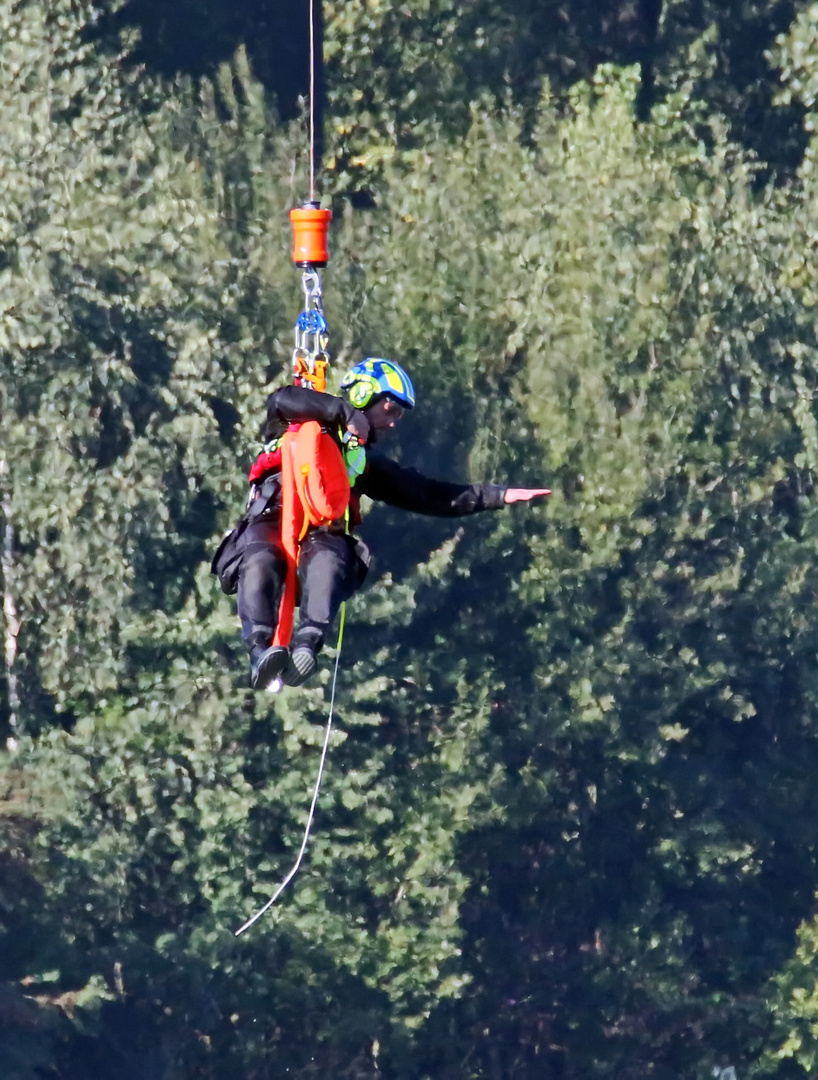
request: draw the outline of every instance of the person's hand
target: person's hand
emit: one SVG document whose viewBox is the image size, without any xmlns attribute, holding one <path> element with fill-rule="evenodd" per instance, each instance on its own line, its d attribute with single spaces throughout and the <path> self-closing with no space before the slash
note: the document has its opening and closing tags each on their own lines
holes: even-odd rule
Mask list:
<svg viewBox="0 0 818 1080">
<path fill-rule="evenodd" d="M 521 502 L 526 502 L 539 497 L 545 497 L 551 494 L 550 489 L 538 489 L 510 488 L 505 491 L 504 500 L 506 504 Z"/>
<path fill-rule="evenodd" d="M 356 410 L 352 418 L 346 426 L 346 430 L 356 437 L 361 444 L 365 443 L 369 437 L 370 429 L 370 425 L 368 419 L 362 411 Z"/>
</svg>

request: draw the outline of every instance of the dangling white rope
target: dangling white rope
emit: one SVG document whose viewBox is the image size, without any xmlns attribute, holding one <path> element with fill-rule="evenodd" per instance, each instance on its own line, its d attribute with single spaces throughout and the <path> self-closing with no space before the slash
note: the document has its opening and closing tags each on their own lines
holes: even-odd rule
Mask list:
<svg viewBox="0 0 818 1080">
<path fill-rule="evenodd" d="M 256 922 L 273 906 L 280 895 L 297 874 L 305 853 L 310 834 L 319 795 L 320 787 L 328 752 L 334 709 L 337 681 L 345 621 L 345 603 L 341 608 L 336 657 L 331 689 L 330 706 L 321 756 L 310 808 L 301 847 L 294 865 L 278 887 L 269 901 L 262 907 L 235 932 L 236 937 L 240 936 Z"/>
</svg>

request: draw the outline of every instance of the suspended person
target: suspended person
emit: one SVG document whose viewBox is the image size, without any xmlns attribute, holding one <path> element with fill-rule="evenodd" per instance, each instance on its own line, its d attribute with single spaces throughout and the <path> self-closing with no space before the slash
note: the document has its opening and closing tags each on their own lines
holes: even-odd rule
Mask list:
<svg viewBox="0 0 818 1080">
<path fill-rule="evenodd" d="M 296 385 L 275 390 L 268 399 L 263 449 L 250 472 L 253 500 L 250 509 L 252 519 L 243 533 L 238 572 L 238 610 L 244 643 L 250 654 L 250 679 L 253 689 L 264 689 L 280 676 L 286 685 L 299 686 L 312 675 L 329 629 L 341 606 L 362 586 L 370 562 L 367 547 L 349 532 L 361 522 L 360 499 L 363 495 L 402 509 L 436 517 L 461 517 L 548 495 L 548 489 L 509 488 L 492 484 L 460 484 L 431 479 L 371 450 L 417 402 L 410 377 L 395 361 L 369 357 L 353 367 L 340 384 L 343 398 Z M 351 486 L 348 514 L 323 527 L 309 527 L 301 542 L 297 573 L 300 590 L 300 617 L 289 648 L 274 642 L 287 566 L 282 540 L 281 441 L 289 426 L 314 420 L 337 438 Z"/>
</svg>

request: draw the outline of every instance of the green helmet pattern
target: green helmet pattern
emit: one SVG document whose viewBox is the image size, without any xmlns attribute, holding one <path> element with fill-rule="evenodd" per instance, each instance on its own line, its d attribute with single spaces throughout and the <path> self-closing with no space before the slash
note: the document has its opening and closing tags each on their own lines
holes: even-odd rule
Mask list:
<svg viewBox="0 0 818 1080">
<path fill-rule="evenodd" d="M 375 397 L 387 394 L 395 399 L 406 409 L 413 408 L 416 401 L 414 388 L 408 375 L 398 364 L 387 359 L 370 357 L 355 365 L 342 381 L 340 389 L 347 393 L 350 403 L 358 409 L 362 409 L 369 405 Z"/>
</svg>

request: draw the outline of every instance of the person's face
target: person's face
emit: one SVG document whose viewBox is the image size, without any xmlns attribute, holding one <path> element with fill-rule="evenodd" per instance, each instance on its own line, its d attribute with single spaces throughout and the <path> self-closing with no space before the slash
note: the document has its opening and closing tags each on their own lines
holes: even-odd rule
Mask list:
<svg viewBox="0 0 818 1080">
<path fill-rule="evenodd" d="M 366 415 L 372 431 L 381 434 L 393 428 L 399 419 L 403 416 L 404 410 L 402 406 L 389 397 L 385 397 L 366 409 Z"/>
</svg>

